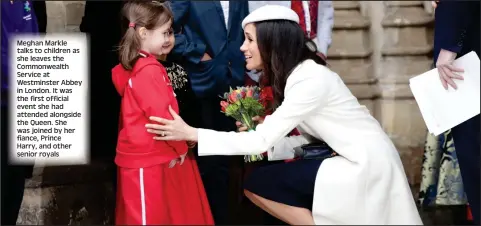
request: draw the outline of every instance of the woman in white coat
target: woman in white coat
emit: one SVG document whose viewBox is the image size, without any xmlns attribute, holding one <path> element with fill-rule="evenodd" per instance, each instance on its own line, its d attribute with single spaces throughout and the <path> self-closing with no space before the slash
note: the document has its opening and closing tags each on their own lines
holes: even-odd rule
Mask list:
<svg viewBox="0 0 481 226">
<path fill-rule="evenodd" d="M 272 83 L 274 97 L 278 104 L 276 110 L 251 132 L 221 132 L 191 127 L 172 111 L 173 120 L 151 117 L 152 121 L 160 123 L 146 125 L 148 132 L 161 135 L 153 138 L 159 140 L 181 140 L 198 141 L 198 155 L 246 155 L 259 154 L 268 150 L 268 155 L 277 155 L 292 156 L 292 138 L 285 137 L 294 127 L 307 137 L 311 136 L 323 140 L 340 155 L 323 160 L 301 160 L 290 163 L 273 165 L 275 169 L 267 170 L 270 174 L 251 173 L 251 177 L 262 177 L 247 179 L 246 196 L 257 205 L 274 216 L 291 225 L 336 224 L 376 224 L 421 225 L 422 222 L 416 208 L 398 152 L 379 124 L 370 114 L 366 107 L 359 104 L 338 75 L 324 66 L 325 62 L 321 58 L 316 56 L 316 47 L 302 32 L 297 14 L 289 8 L 275 5 L 269 5 L 257 9 L 244 19 L 242 23 L 245 35 L 245 41 L 241 48 L 246 57 L 247 69 L 255 69 L 262 70 Z M 294 139 L 297 144 L 307 143 L 309 139 Z M 250 181 L 265 181 L 263 185 L 265 189 Z M 311 199 L 311 206 L 304 206 Z"/>
</svg>

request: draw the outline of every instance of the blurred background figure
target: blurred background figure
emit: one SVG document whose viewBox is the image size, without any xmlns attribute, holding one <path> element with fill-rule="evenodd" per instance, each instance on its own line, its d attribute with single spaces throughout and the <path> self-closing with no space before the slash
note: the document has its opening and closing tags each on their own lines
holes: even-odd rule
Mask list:
<svg viewBox="0 0 481 226">
<path fill-rule="evenodd" d="M 455 68 L 452 63 L 455 59 L 475 50 L 479 58 L 480 50 L 480 1 L 436 1 L 432 3 L 435 8 L 434 57 L 434 62 L 439 72 L 442 85 L 446 89 L 450 86 L 455 89 L 457 88 L 454 82 L 458 77 L 459 69 Z M 479 205 L 480 199 L 480 128 L 479 114 L 455 127 L 450 132 L 453 139 L 460 170 L 464 187 L 473 216 L 474 224 L 479 225 L 480 209 Z M 443 135 L 448 137 L 449 131 Z"/>
<path fill-rule="evenodd" d="M 2 26 L 1 47 L 2 61 L 1 72 L 2 76 L 1 99 L 1 180 L 1 225 L 15 225 L 16 223 L 20 207 L 22 202 L 25 184 L 25 179 L 31 177 L 33 165 L 21 166 L 15 166 L 8 163 L 9 150 L 8 149 L 8 127 L 10 123 L 8 113 L 8 102 L 9 60 L 9 41 L 12 34 L 19 33 L 29 33 L 36 34 L 45 32 L 47 24 L 45 1 L 34 1 L 27 0 L 23 1 L 1 1 L 1 19 Z"/>
<path fill-rule="evenodd" d="M 422 169 L 422 178 L 419 196 L 419 204 L 424 207 L 434 206 L 439 205 L 444 206 L 448 205 L 453 206 L 462 206 L 467 204 L 467 201 L 463 185 L 454 143 L 451 132 L 451 129 L 438 136 L 436 136 L 428 132 L 424 149 L 424 155 Z M 438 1 L 431 1 L 431 4 L 434 10 L 437 6 Z M 435 67 L 433 61 L 433 68 Z"/>
</svg>

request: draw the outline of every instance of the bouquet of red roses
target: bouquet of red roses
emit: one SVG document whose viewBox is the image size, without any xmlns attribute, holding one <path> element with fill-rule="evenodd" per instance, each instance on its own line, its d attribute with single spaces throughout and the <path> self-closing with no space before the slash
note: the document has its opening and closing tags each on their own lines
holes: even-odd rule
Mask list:
<svg viewBox="0 0 481 226">
<path fill-rule="evenodd" d="M 265 98 L 262 98 L 262 94 L 260 88 L 256 86 L 248 86 L 244 87 L 238 87 L 234 91 L 231 87 L 230 91 L 225 93 L 223 97 L 224 101 L 220 102 L 221 107 L 221 111 L 226 115 L 232 117 L 246 126 L 250 131 L 255 130 L 256 124 L 252 119 L 255 116 L 264 116 L 266 112 Z M 244 157 L 245 162 L 259 161 L 263 159 L 263 155 L 261 154 L 259 155 L 252 155 Z"/>
</svg>

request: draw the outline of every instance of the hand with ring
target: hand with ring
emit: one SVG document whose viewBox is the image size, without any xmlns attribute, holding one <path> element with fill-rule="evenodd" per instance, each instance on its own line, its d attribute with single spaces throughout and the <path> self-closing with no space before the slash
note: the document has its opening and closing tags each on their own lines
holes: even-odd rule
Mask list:
<svg viewBox="0 0 481 226">
<path fill-rule="evenodd" d="M 185 123 L 181 117 L 173 110 L 171 106 L 169 106 L 169 111 L 172 116 L 173 120 L 170 120 L 153 116 L 151 115 L 149 119 L 159 124 L 146 124 L 147 132 L 154 134 L 161 135 L 153 137 L 156 140 L 161 140 L 168 141 L 172 140 L 175 141 L 197 141 L 198 137 L 197 136 L 197 129 L 192 127 Z"/>
</svg>

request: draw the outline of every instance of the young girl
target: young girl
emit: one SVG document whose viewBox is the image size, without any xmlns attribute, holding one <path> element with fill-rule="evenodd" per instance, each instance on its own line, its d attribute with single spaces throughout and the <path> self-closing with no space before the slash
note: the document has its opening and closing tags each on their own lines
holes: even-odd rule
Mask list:
<svg viewBox="0 0 481 226">
<path fill-rule="evenodd" d="M 188 152 L 186 141 L 157 141 L 145 129 L 145 124 L 150 122 L 148 118 L 151 115 L 161 115 L 168 118 L 170 106 L 178 113 L 178 106 L 172 86 L 165 69 L 156 59 L 160 56 L 169 53 L 174 44 L 171 26 L 173 17 L 170 9 L 162 3 L 154 1 L 137 1 L 126 3 L 123 9 L 123 15 L 129 25 L 121 42 L 120 51 L 120 64 L 112 69 L 112 78 L 118 93 L 122 96 L 120 129 L 117 146 L 117 153 L 115 161 L 118 166 L 118 185 L 116 211 L 116 225 L 130 225 L 203 224 L 213 225 L 213 220 L 195 160 Z"/>
</svg>

